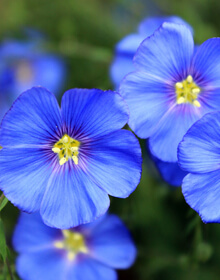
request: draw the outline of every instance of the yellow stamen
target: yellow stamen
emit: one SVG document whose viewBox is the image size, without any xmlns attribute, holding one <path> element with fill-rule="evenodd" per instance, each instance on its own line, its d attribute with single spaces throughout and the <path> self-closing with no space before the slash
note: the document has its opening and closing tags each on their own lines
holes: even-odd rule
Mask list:
<svg viewBox="0 0 220 280">
<path fill-rule="evenodd" d="M 194 105 L 197 107 L 201 107 L 201 105 L 198 100 L 194 100 L 193 102 L 193 106 Z"/>
<path fill-rule="evenodd" d="M 188 83 L 192 83 L 193 81 L 193 79 L 191 75 L 188 75 L 187 80 Z"/>
<path fill-rule="evenodd" d="M 197 100 L 199 93 L 200 95 L 201 90 L 196 84 L 193 80 L 193 77 L 190 75 L 188 75 L 186 79 L 180 82 L 177 82 L 175 85 L 176 99 L 176 103 L 179 104 L 190 103 L 195 106 L 198 107 L 202 106 L 201 105 L 199 101 Z"/>
<path fill-rule="evenodd" d="M 65 134 L 59 141 L 55 143 L 52 149 L 53 152 L 57 154 L 58 154 L 59 160 L 59 164 L 62 165 L 66 163 L 71 158 L 76 165 L 78 164 L 78 159 L 80 142 L 70 137 L 69 135 Z"/>
<path fill-rule="evenodd" d="M 64 243 L 61 241 L 56 241 L 54 244 L 55 247 L 59 249 L 64 249 L 65 247 L 64 248 Z"/>
<path fill-rule="evenodd" d="M 88 253 L 88 249 L 85 243 L 85 241 L 83 236 L 81 233 L 72 231 L 70 230 L 63 230 L 62 232 L 64 237 L 62 241 L 58 241 L 54 242 L 54 244 L 55 248 L 59 249 L 63 249 L 67 251 L 67 258 L 69 261 L 73 261 L 79 252 L 80 253 L 86 254 Z"/>
</svg>

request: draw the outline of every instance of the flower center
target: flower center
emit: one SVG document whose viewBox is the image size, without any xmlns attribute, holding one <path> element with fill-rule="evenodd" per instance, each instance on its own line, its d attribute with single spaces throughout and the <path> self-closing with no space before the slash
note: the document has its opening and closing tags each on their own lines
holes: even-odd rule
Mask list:
<svg viewBox="0 0 220 280">
<path fill-rule="evenodd" d="M 75 232 L 68 230 L 62 230 L 62 231 L 64 238 L 62 241 L 56 241 L 54 244 L 54 246 L 58 249 L 65 249 L 67 252 L 67 257 L 70 261 L 74 260 L 77 254 L 80 253 L 84 253 L 84 254 L 88 253 L 88 248 L 86 247 L 83 235 L 77 232 Z"/>
<path fill-rule="evenodd" d="M 181 82 L 177 82 L 175 85 L 176 95 L 176 100 L 177 104 L 190 103 L 197 107 L 200 107 L 201 105 L 199 101 L 197 100 L 198 96 L 201 91 L 201 89 L 195 84 L 191 75 L 188 75 L 186 79 Z"/>
<path fill-rule="evenodd" d="M 55 143 L 52 149 L 53 152 L 58 154 L 59 158 L 59 164 L 62 165 L 68 161 L 68 159 L 72 159 L 77 166 L 78 162 L 78 159 L 80 142 L 72 138 L 66 134 L 59 140 L 59 141 Z"/>
</svg>

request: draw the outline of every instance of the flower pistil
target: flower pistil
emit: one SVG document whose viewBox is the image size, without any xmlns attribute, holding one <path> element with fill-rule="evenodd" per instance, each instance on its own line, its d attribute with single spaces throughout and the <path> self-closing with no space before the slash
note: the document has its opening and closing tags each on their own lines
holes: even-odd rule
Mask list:
<svg viewBox="0 0 220 280">
<path fill-rule="evenodd" d="M 68 161 L 70 159 L 72 159 L 77 166 L 78 162 L 78 159 L 80 142 L 70 137 L 69 135 L 65 134 L 59 141 L 55 143 L 52 149 L 53 152 L 58 154 L 59 158 L 59 164 L 62 165 Z"/>
<path fill-rule="evenodd" d="M 54 244 L 54 246 L 58 249 L 65 249 L 67 252 L 67 257 L 70 261 L 74 260 L 77 254 L 80 253 L 84 253 L 84 254 L 88 253 L 88 249 L 85 243 L 85 241 L 83 235 L 78 232 L 74 232 L 70 230 L 62 230 L 62 231 L 64 238 L 62 241 L 56 241 Z"/>
<path fill-rule="evenodd" d="M 175 85 L 176 99 L 177 104 L 190 103 L 197 107 L 200 107 L 201 105 L 199 101 L 197 100 L 198 96 L 201 91 L 201 90 L 196 84 L 193 80 L 193 77 L 190 75 L 188 75 L 186 79 L 181 82 L 177 82 Z"/>
</svg>

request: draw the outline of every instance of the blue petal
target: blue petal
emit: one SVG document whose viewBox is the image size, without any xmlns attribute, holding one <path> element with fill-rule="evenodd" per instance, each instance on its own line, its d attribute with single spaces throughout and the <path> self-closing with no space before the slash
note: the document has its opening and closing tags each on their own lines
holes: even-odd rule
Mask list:
<svg viewBox="0 0 220 280">
<path fill-rule="evenodd" d="M 187 175 L 187 172 L 181 170 L 177 162 L 165 162 L 160 160 L 152 155 L 152 158 L 162 177 L 166 182 L 173 186 L 177 186 L 177 187 L 181 186 L 183 178 Z"/>
<path fill-rule="evenodd" d="M 154 77 L 149 76 L 144 72 L 134 72 L 126 76 L 121 85 L 120 90 L 120 94 L 123 96 L 127 103 L 130 111 L 129 121 L 129 125 L 134 132 L 141 138 L 148 138 L 155 130 L 159 121 L 172 105 L 176 103 L 176 97 L 174 91 L 170 87 L 170 85 L 163 82 L 164 81 L 159 80 Z"/>
<path fill-rule="evenodd" d="M 10 110 L 5 116 L 2 122 L 0 130 L 0 146 L 4 147 L 0 151 L 0 181 L 1 189 L 10 201 L 21 209 L 30 212 L 39 210 L 40 205 L 47 182 L 52 171 L 51 158 L 54 154 L 51 149 L 50 141 L 54 139 L 61 130 L 61 118 L 58 105 L 54 96 L 49 92 L 42 88 L 33 88 L 20 96 L 16 101 Z"/>
<path fill-rule="evenodd" d="M 129 54 L 133 56 L 135 53 L 140 44 L 147 36 L 146 36 L 143 34 L 129 34 L 129 35 L 123 38 L 116 46 L 116 54 Z M 150 34 L 151 35 L 153 32 Z"/>
<path fill-rule="evenodd" d="M 21 213 L 13 235 L 13 246 L 16 251 L 20 253 L 34 252 L 42 250 L 53 247 L 54 240 L 59 240 L 60 237 L 62 237 L 61 231 L 47 226 L 43 223 L 42 219 L 38 212 L 33 214 Z"/>
<path fill-rule="evenodd" d="M 25 254 L 21 254 L 17 259 L 16 264 L 16 269 L 19 275 L 22 280 L 41 280 L 70 279 L 65 277 L 67 269 L 68 270 L 66 259 L 54 249 L 50 250 L 43 250 L 39 252 L 29 253 Z"/>
<path fill-rule="evenodd" d="M 176 105 L 168 111 L 163 117 L 158 124 L 157 129 L 153 135 L 149 139 L 149 147 L 152 154 L 158 158 L 163 161 L 172 162 L 177 162 L 177 149 L 178 145 L 187 131 L 195 121 L 197 121 L 201 116 L 201 109 L 190 104 L 183 104 L 179 105 Z"/>
<path fill-rule="evenodd" d="M 109 267 L 97 261 L 90 258 L 87 258 L 77 263 L 71 268 L 70 269 L 66 279 L 71 280 L 69 279 L 80 280 L 102 280 L 100 279 L 107 280 L 117 280 L 117 275 L 116 271 Z"/>
<path fill-rule="evenodd" d="M 128 117 L 127 107 L 124 101 L 119 94 L 111 91 L 104 91 L 97 89 L 71 89 L 63 95 L 61 108 L 63 119 L 66 125 L 67 131 L 68 134 L 80 139 L 87 139 L 91 137 L 100 137 L 119 129 L 123 127 L 127 123 Z"/>
<path fill-rule="evenodd" d="M 20 96 L 15 102 L 2 121 L 0 131 L 0 145 L 4 148 L 10 149 L 14 149 L 22 146 L 22 148 L 27 148 L 27 145 L 35 145 L 39 148 L 48 143 L 52 139 L 54 142 L 54 137 L 57 137 L 61 132 L 62 125 L 61 118 L 60 109 L 55 96 L 48 91 L 44 88 L 40 87 L 35 87 L 20 95 Z"/>
<path fill-rule="evenodd" d="M 159 77 L 165 81 L 182 81 L 187 75 L 190 65 L 194 49 L 193 37 L 189 29 L 184 25 L 175 24 L 166 22 L 150 37 L 144 40 L 141 44 L 134 58 L 134 62 L 137 69 L 144 71 L 148 76 L 152 76 Z"/>
<path fill-rule="evenodd" d="M 116 56 L 113 61 L 110 68 L 110 75 L 116 89 L 119 87 L 120 83 L 126 74 L 130 72 L 134 71 L 134 66 L 132 61 L 134 54 L 135 53 L 131 54 L 122 53 L 120 54 L 116 54 Z"/>
<path fill-rule="evenodd" d="M 86 146 L 87 154 L 85 157 L 85 162 L 86 172 L 95 183 L 109 194 L 113 196 L 125 198 L 132 193 L 140 181 L 142 160 L 141 155 L 141 151 L 139 143 L 135 136 L 130 131 L 122 130 L 111 133 L 106 136 L 93 141 Z"/>
<path fill-rule="evenodd" d="M 136 257 L 136 250 L 135 246 L 127 229 L 120 219 L 114 215 L 106 215 L 102 222 L 95 227 L 91 233 L 91 254 L 90 252 L 91 257 L 104 264 L 110 267 L 121 269 L 126 269 L 132 265 Z"/>
<path fill-rule="evenodd" d="M 205 90 L 218 88 L 218 94 L 220 91 L 220 47 L 219 49 L 220 42 L 220 38 L 213 38 L 206 41 L 199 47 L 198 48 L 192 62 L 192 74 L 196 82 Z"/>
<path fill-rule="evenodd" d="M 198 212 L 202 219 L 205 223 L 214 222 L 220 223 L 220 206 L 219 208 L 220 202 L 220 174 L 219 170 L 211 172 L 204 174 L 189 174 L 184 178 L 182 187 L 182 191 L 187 203 L 189 204 L 191 208 Z"/>
<path fill-rule="evenodd" d="M 71 161 L 63 166 L 58 166 L 52 173 L 47 185 L 45 194 L 42 202 L 40 211 L 44 222 L 50 226 L 65 229 L 89 222 L 102 215 L 106 212 L 109 206 L 109 198 L 106 192 L 105 192 L 97 186 L 89 179 L 87 174 L 83 171 L 81 167 L 77 166 Z"/>
<path fill-rule="evenodd" d="M 144 36 L 147 37 L 149 36 L 165 22 L 169 22 L 178 24 L 182 24 L 186 26 L 191 32 L 193 35 L 193 30 L 191 26 L 189 24 L 179 17 L 175 16 L 165 17 L 162 16 L 158 17 L 150 17 L 143 20 L 140 24 L 138 29 L 140 34 L 146 35 Z"/>
<path fill-rule="evenodd" d="M 220 149 L 219 145 L 220 141 L 220 136 L 219 132 L 220 124 L 220 112 L 215 112 L 206 114 L 203 118 L 196 122 L 189 130 L 184 137 L 178 148 L 178 153 L 179 163 L 182 169 L 186 170 L 193 173 L 205 173 L 216 170 L 220 168 L 220 163 L 219 159 Z"/>
</svg>

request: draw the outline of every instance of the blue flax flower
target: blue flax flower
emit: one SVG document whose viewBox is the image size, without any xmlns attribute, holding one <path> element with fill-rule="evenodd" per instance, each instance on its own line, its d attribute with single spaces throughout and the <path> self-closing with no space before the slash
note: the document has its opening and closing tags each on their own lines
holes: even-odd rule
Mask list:
<svg viewBox="0 0 220 280">
<path fill-rule="evenodd" d="M 178 156 L 180 167 L 190 173 L 184 178 L 182 186 L 183 195 L 190 206 L 199 213 L 204 222 L 216 222 L 220 223 L 220 160 L 219 162 L 220 148 L 219 144 L 220 142 L 220 111 L 207 114 L 193 125 L 187 132 L 179 146 L 178 151 Z"/>
<path fill-rule="evenodd" d="M 4 114 L 10 107 L 12 103 L 18 96 L 22 92 L 32 87 L 40 85 L 46 87 L 54 93 L 59 93 L 59 92 L 63 85 L 65 73 L 65 65 L 62 59 L 56 55 L 46 52 L 41 45 L 45 42 L 41 39 L 34 38 L 30 38 L 26 41 L 22 41 L 9 39 L 2 42 L 0 46 L 0 118 L 2 118 Z"/>
<path fill-rule="evenodd" d="M 42 87 L 36 87 L 22 93 L 2 120 L 0 131 L 0 146 L 4 148 L 0 149 L 0 188 L 11 202 L 22 210 L 29 212 L 34 212 L 39 210 L 46 224 L 60 228 L 68 228 L 91 221 L 106 212 L 109 206 L 109 195 L 124 198 L 133 192 L 140 180 L 142 160 L 140 146 L 135 136 L 129 131 L 120 129 L 126 124 L 128 119 L 127 106 L 119 94 L 111 91 L 102 91 L 98 89 L 71 89 L 63 95 L 60 108 L 54 95 Z"/>
<path fill-rule="evenodd" d="M 180 18 L 175 16 L 171 16 L 169 17 L 152 17 L 146 18 L 139 24 L 138 28 L 137 33 L 131 34 L 128 35 L 119 42 L 117 44 L 115 48 L 115 56 L 110 68 L 110 76 L 114 84 L 115 88 L 118 88 L 121 81 L 126 74 L 135 70 L 132 60 L 139 46 L 144 39 L 153 34 L 153 32 L 161 26 L 163 22 L 172 22 L 187 25 L 191 30 L 193 32 L 190 26 L 184 21 Z"/>
<path fill-rule="evenodd" d="M 117 274 L 115 269 L 125 269 L 130 267 L 134 262 L 136 255 L 136 249 L 134 244 L 127 229 L 120 219 L 114 215 L 104 215 L 95 222 L 66 230 L 61 230 L 48 227 L 43 223 L 39 214 L 31 214 L 22 213 L 16 226 L 13 238 L 13 244 L 15 249 L 19 255 L 16 262 L 16 268 L 18 273 L 22 280 L 117 280 Z"/>
<path fill-rule="evenodd" d="M 194 51 L 194 45 L 191 31 L 184 25 L 169 23 L 164 23 L 153 35 L 142 42 L 134 58 L 134 63 L 137 71 L 128 74 L 122 82 L 120 89 L 121 94 L 126 100 L 130 110 L 129 125 L 140 138 L 149 138 L 149 146 L 153 155 L 163 161 L 170 162 L 177 162 L 177 147 L 182 138 L 191 125 L 205 114 L 214 110 L 220 109 L 220 38 L 214 38 L 206 41 Z"/>
</svg>

